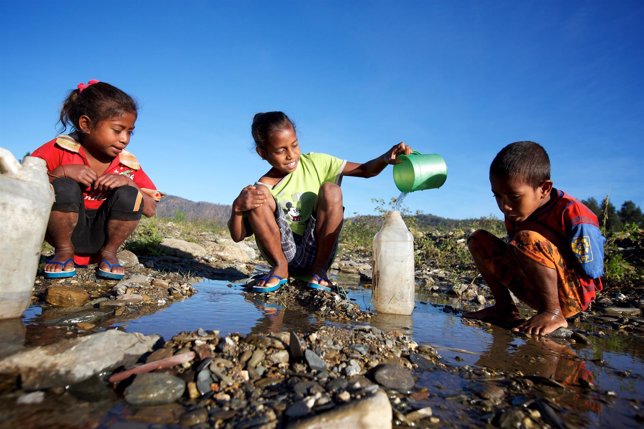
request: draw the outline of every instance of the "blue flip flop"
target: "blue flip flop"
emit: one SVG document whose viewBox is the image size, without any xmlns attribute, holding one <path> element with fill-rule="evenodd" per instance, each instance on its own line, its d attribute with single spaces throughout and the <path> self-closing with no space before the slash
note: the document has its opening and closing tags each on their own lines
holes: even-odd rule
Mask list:
<svg viewBox="0 0 644 429">
<path fill-rule="evenodd" d="M 124 273 L 113 273 L 110 271 L 106 271 L 98 268 L 97 273 L 97 277 L 100 277 L 105 279 L 118 280 L 122 279 L 124 277 Z M 118 263 L 112 264 L 108 261 L 106 259 L 102 259 L 101 263 L 98 264 L 98 267 L 103 263 L 107 264 L 111 271 L 115 267 L 122 267 L 122 265 Z"/>
<path fill-rule="evenodd" d="M 265 282 L 265 286 L 258 286 L 256 285 L 252 286 L 252 292 L 267 293 L 276 291 L 289 281 L 288 279 L 275 275 L 271 275 L 269 276 L 260 277 L 259 281 L 263 280 Z M 277 284 L 271 286 L 267 286 L 269 281 L 273 278 L 279 279 Z"/>
<path fill-rule="evenodd" d="M 311 281 L 308 282 L 307 287 L 317 290 L 321 290 L 327 292 L 332 292 L 335 288 L 332 282 L 325 276 L 320 276 L 317 274 L 313 274 L 311 277 Z M 326 281 L 329 286 L 324 286 L 318 283 L 321 281 Z M 315 282 L 312 281 L 315 280 Z"/>
<path fill-rule="evenodd" d="M 45 262 L 49 264 L 61 265 L 61 271 L 44 271 L 44 277 L 47 279 L 57 279 L 74 277 L 76 274 L 76 269 L 75 267 L 71 270 L 64 271 L 65 266 L 70 262 L 73 261 L 73 257 L 61 262 L 59 261 L 52 261 L 53 258 Z"/>
</svg>

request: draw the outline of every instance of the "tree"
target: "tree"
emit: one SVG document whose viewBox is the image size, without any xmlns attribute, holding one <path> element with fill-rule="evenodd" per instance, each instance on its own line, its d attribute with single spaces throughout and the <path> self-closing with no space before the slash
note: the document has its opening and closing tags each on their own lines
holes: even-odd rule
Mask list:
<svg viewBox="0 0 644 429">
<path fill-rule="evenodd" d="M 596 199 L 594 197 L 590 197 L 590 198 L 586 200 L 582 200 L 582 203 L 588 207 L 598 218 L 601 221 L 602 214 L 600 206 Z"/>
<path fill-rule="evenodd" d="M 628 200 L 623 203 L 618 213 L 620 219 L 623 224 L 628 224 L 632 223 L 637 225 L 641 227 L 644 226 L 644 215 L 639 207 L 632 201 Z"/>
</svg>

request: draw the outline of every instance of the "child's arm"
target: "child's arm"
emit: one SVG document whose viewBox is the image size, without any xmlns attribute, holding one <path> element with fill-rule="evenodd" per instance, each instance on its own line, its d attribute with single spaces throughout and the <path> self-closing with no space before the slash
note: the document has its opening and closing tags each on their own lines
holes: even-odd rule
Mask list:
<svg viewBox="0 0 644 429">
<path fill-rule="evenodd" d="M 367 162 L 360 164 L 352 162 L 347 162 L 341 175 L 368 178 L 378 175 L 388 164 L 395 164 L 399 162 L 396 158 L 398 154 L 411 154 L 412 149 L 402 141 L 382 155 Z"/>
<path fill-rule="evenodd" d="M 50 182 L 52 182 L 56 179 L 63 178 L 68 178 L 86 186 L 90 186 L 97 180 L 98 176 L 95 171 L 91 169 L 91 168 L 81 164 L 67 164 L 65 165 L 61 165 L 49 172 L 48 173 Z"/>
<path fill-rule="evenodd" d="M 135 181 L 124 175 L 116 174 L 106 174 L 95 180 L 93 186 L 98 191 L 104 192 L 124 186 L 131 186 L 137 188 L 141 194 L 143 199 L 143 207 L 142 214 L 147 217 L 151 217 L 155 216 L 157 203 L 152 197 L 145 192 L 142 191 Z"/>
<path fill-rule="evenodd" d="M 264 193 L 260 191 L 253 185 L 249 185 L 243 189 L 239 195 L 234 201 L 232 205 L 231 214 L 230 218 L 228 222 L 228 226 L 232 239 L 236 242 L 242 241 L 245 238 L 252 235 L 252 231 L 247 230 L 243 220 L 243 212 L 248 211 L 261 206 L 266 202 L 266 197 Z"/>
</svg>

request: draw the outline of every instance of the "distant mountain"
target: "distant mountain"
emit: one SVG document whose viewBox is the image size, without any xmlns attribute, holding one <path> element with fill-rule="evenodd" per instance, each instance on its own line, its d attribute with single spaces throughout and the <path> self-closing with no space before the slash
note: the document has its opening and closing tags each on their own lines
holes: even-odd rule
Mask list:
<svg viewBox="0 0 644 429">
<path fill-rule="evenodd" d="M 164 218 L 179 218 L 187 220 L 206 220 L 224 224 L 228 221 L 231 210 L 231 205 L 216 204 L 207 202 L 196 202 L 172 195 L 166 195 L 157 206 L 157 216 Z M 424 228 L 436 227 L 448 229 L 470 227 L 473 223 L 478 224 L 483 222 L 502 226 L 502 222 L 497 219 L 489 219 L 485 218 L 460 220 L 445 218 L 429 214 L 419 214 L 414 216 L 419 227 Z M 356 221 L 361 220 L 370 224 L 379 225 L 382 217 L 373 215 L 358 215 L 348 218 Z"/>
<path fill-rule="evenodd" d="M 196 202 L 179 197 L 170 195 L 166 195 L 157 206 L 157 216 L 164 218 L 180 218 L 188 220 L 205 220 L 226 223 L 230 215 L 231 206 L 206 202 Z"/>
</svg>

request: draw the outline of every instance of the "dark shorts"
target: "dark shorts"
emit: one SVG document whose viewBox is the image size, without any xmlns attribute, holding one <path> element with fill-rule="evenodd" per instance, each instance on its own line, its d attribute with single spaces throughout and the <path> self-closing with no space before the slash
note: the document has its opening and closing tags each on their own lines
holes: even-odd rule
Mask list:
<svg viewBox="0 0 644 429">
<path fill-rule="evenodd" d="M 79 213 L 78 223 L 72 234 L 72 241 L 76 254 L 86 254 L 91 255 L 97 253 L 104 245 L 107 234 L 107 223 L 109 219 L 120 220 L 140 220 L 143 207 L 143 201 L 138 189 L 131 186 L 126 186 L 116 189 L 109 194 L 105 202 L 96 210 L 88 210 L 84 207 L 81 185 L 70 179 L 56 179 L 52 184 L 54 188 L 56 200 L 52 207 L 52 211 Z"/>
</svg>

